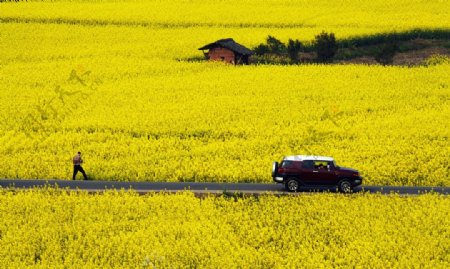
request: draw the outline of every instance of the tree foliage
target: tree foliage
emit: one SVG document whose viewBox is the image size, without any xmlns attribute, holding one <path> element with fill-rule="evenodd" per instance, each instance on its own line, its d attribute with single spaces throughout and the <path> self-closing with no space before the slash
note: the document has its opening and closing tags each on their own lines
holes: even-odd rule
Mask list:
<svg viewBox="0 0 450 269">
<path fill-rule="evenodd" d="M 295 40 L 289 39 L 287 49 L 288 54 L 290 58 L 293 62 L 298 62 L 299 60 L 299 54 L 302 48 L 302 45 L 300 41 L 299 40 Z"/>
<path fill-rule="evenodd" d="M 323 62 L 330 62 L 334 59 L 333 58 L 336 53 L 338 48 L 336 40 L 334 33 L 330 33 L 322 32 L 322 33 L 316 36 L 314 41 L 315 49 L 316 47 L 317 57 L 318 61 Z"/>
</svg>

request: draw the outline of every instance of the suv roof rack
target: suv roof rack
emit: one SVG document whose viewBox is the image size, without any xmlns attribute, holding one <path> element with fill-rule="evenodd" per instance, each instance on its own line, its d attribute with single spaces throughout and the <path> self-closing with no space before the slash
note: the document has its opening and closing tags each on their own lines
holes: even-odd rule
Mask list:
<svg viewBox="0 0 450 269">
<path fill-rule="evenodd" d="M 292 156 L 286 156 L 282 159 L 285 160 L 301 161 L 308 160 L 318 160 L 329 161 L 333 161 L 335 160 L 331 157 L 324 156 L 306 155 L 294 155 Z"/>
</svg>

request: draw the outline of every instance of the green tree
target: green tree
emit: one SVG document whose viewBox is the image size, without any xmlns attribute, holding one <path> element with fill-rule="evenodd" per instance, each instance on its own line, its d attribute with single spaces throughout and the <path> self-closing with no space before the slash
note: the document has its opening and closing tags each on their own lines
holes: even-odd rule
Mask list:
<svg viewBox="0 0 450 269">
<path fill-rule="evenodd" d="M 300 41 L 299 40 L 295 40 L 289 39 L 287 49 L 288 54 L 290 58 L 293 62 L 298 62 L 299 58 L 299 52 L 301 51 L 302 47 L 302 45 Z"/>
<path fill-rule="evenodd" d="M 286 52 L 286 48 L 285 44 L 281 42 L 281 41 L 274 37 L 269 35 L 266 40 L 267 45 L 270 53 L 279 54 L 285 53 Z"/>
<path fill-rule="evenodd" d="M 253 49 L 253 50 L 256 55 L 260 55 L 260 56 L 265 54 L 269 52 L 269 49 L 267 45 L 263 44 L 259 44 L 258 46 Z"/>
<path fill-rule="evenodd" d="M 316 36 L 314 41 L 314 45 L 316 49 L 318 61 L 323 62 L 331 62 L 333 58 L 336 53 L 338 48 L 336 40 L 334 33 L 330 33 L 322 32 L 322 33 Z"/>
</svg>

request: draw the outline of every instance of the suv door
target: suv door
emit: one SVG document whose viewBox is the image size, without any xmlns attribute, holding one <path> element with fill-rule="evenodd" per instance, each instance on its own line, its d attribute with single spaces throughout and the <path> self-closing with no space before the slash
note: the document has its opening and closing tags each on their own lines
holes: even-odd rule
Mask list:
<svg viewBox="0 0 450 269">
<path fill-rule="evenodd" d="M 334 166 L 329 166 L 332 162 L 317 160 L 306 160 L 302 162 L 302 175 L 301 179 L 308 185 L 336 185 L 335 180 L 336 176 L 335 175 Z"/>
<path fill-rule="evenodd" d="M 302 165 L 301 169 L 300 178 L 303 183 L 309 185 L 313 185 L 315 181 L 315 173 L 317 172 L 314 172 L 314 162 L 311 160 L 304 160 L 303 162 L 302 160 Z"/>
<path fill-rule="evenodd" d="M 317 184 L 324 185 L 335 185 L 337 184 L 336 179 L 336 175 L 335 170 L 334 163 L 329 161 L 317 161 L 317 171 L 319 171 L 315 173 Z"/>
</svg>

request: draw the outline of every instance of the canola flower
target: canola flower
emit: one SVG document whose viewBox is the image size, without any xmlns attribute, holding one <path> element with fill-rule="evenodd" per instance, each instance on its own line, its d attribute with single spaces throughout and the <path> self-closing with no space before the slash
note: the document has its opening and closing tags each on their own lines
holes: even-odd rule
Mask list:
<svg viewBox="0 0 450 269">
<path fill-rule="evenodd" d="M 334 268 L 338 267 L 367 268 L 448 268 L 450 264 L 449 248 L 450 228 L 450 201 L 447 196 L 432 194 L 413 196 L 355 194 L 350 196 L 338 194 L 321 194 L 284 197 L 266 196 L 243 198 L 212 197 L 196 198 L 191 192 L 184 192 L 173 195 L 161 193 L 142 196 L 129 191 L 107 191 L 101 194 L 90 194 L 49 188 L 23 191 L 0 190 L 0 268 L 188 268 Z"/>
<path fill-rule="evenodd" d="M 14 86 L 1 93 L 17 96 L 4 104 L 12 108 L 4 110 L 0 155 L 2 177 L 15 178 L 69 178 L 71 153 L 80 150 L 85 154 L 85 168 L 93 179 L 128 180 L 160 180 L 229 181 L 270 182 L 270 166 L 272 161 L 280 160 L 282 156 L 301 153 L 333 156 L 339 165 L 354 167 L 362 172 L 367 184 L 432 185 L 449 185 L 448 103 L 449 66 L 418 68 L 351 66 L 317 66 L 293 67 L 271 66 L 233 67 L 211 64 L 193 64 L 196 71 L 168 72 L 161 70 L 149 77 L 144 69 L 131 76 L 114 78 L 102 75 L 103 83 L 74 110 L 61 107 L 61 116 L 41 120 L 36 124 L 25 119 L 30 113 L 37 118 L 43 116 L 30 103 L 30 97 L 54 98 L 55 92 L 46 85 L 36 86 L 33 79 L 24 78 L 25 90 L 19 94 Z M 2 74 L 17 73 L 15 68 L 5 67 Z M 60 76 L 63 83 L 70 71 Z M 182 68 L 187 63 L 180 63 L 176 68 Z"/>
<path fill-rule="evenodd" d="M 224 26 L 228 28 L 296 28 L 300 32 L 313 28 L 321 30 L 329 30 L 344 29 L 349 32 L 368 31 L 374 30 L 378 32 L 416 28 L 429 28 L 450 27 L 450 20 L 448 16 L 448 2 L 440 0 L 423 1 L 419 0 L 391 0 L 387 2 L 380 0 L 368 1 L 338 0 L 331 3 L 325 0 L 251 0 L 195 1 L 176 0 L 172 1 L 146 0 L 99 1 L 93 0 L 66 1 L 43 1 L 48 3 L 41 3 L 41 1 L 32 1 L 28 3 L 2 3 L 2 9 L 1 18 L 9 22 L 20 21 L 63 23 L 67 21 L 73 23 L 80 23 L 90 25 L 105 25 L 109 24 L 122 25 L 138 25 L 162 28 L 183 28 Z"/>
<path fill-rule="evenodd" d="M 24 3 L 0 3 L 0 178 L 70 178 L 72 154 L 80 149 L 85 155 L 85 168 L 92 179 L 151 181 L 177 181 L 270 182 L 271 162 L 292 154 L 313 154 L 334 156 L 339 165 L 354 167 L 362 171 L 366 184 L 423 185 L 449 185 L 449 64 L 437 57 L 427 62 L 428 67 L 335 66 L 329 65 L 288 66 L 228 66 L 216 63 L 188 62 L 184 59 L 203 56 L 196 48 L 221 38 L 231 37 L 250 48 L 262 42 L 268 34 L 286 41 L 291 37 L 307 42 L 323 30 L 335 33 L 338 38 L 415 29 L 450 28 L 449 1 L 390 0 L 358 1 L 351 0 L 327 1 L 230 0 L 218 1 L 108 1 L 75 1 L 28 1 Z M 446 196 L 431 194 L 409 197 L 359 194 L 355 195 L 323 194 L 288 197 L 262 196 L 258 198 L 195 197 L 192 193 L 139 195 L 133 192 L 113 191 L 92 195 L 55 189 L 38 189 L 26 191 L 0 190 L 0 268 L 337 268 L 450 268 L 449 200 Z"/>
<path fill-rule="evenodd" d="M 449 136 L 449 64 L 415 68 L 348 65 L 266 66 L 245 66 L 237 67 L 205 62 L 186 62 L 181 59 L 202 55 L 196 48 L 220 38 L 231 37 L 248 46 L 258 45 L 269 33 L 282 39 L 293 38 L 308 40 L 322 30 L 334 31 L 340 37 L 391 31 L 449 26 L 448 1 L 392 1 L 386 6 L 386 1 L 357 2 L 340 0 L 341 5 L 328 6 L 326 1 L 265 1 L 259 5 L 252 1 L 224 1 L 223 11 L 234 5 L 236 12 L 210 12 L 214 3 L 206 1 L 81 1 L 57 1 L 50 3 L 1 3 L 0 46 L 0 178 L 71 178 L 70 158 L 77 150 L 84 153 L 86 170 L 91 178 L 109 180 L 160 181 L 271 182 L 270 174 L 271 162 L 280 160 L 284 155 L 307 154 L 333 156 L 339 165 L 354 167 L 361 171 L 366 184 L 409 185 L 448 185 L 450 181 L 448 157 L 450 153 Z M 83 83 L 69 79 L 74 72 L 83 79 Z M 242 14 L 250 6 L 256 6 L 256 10 Z"/>
</svg>

